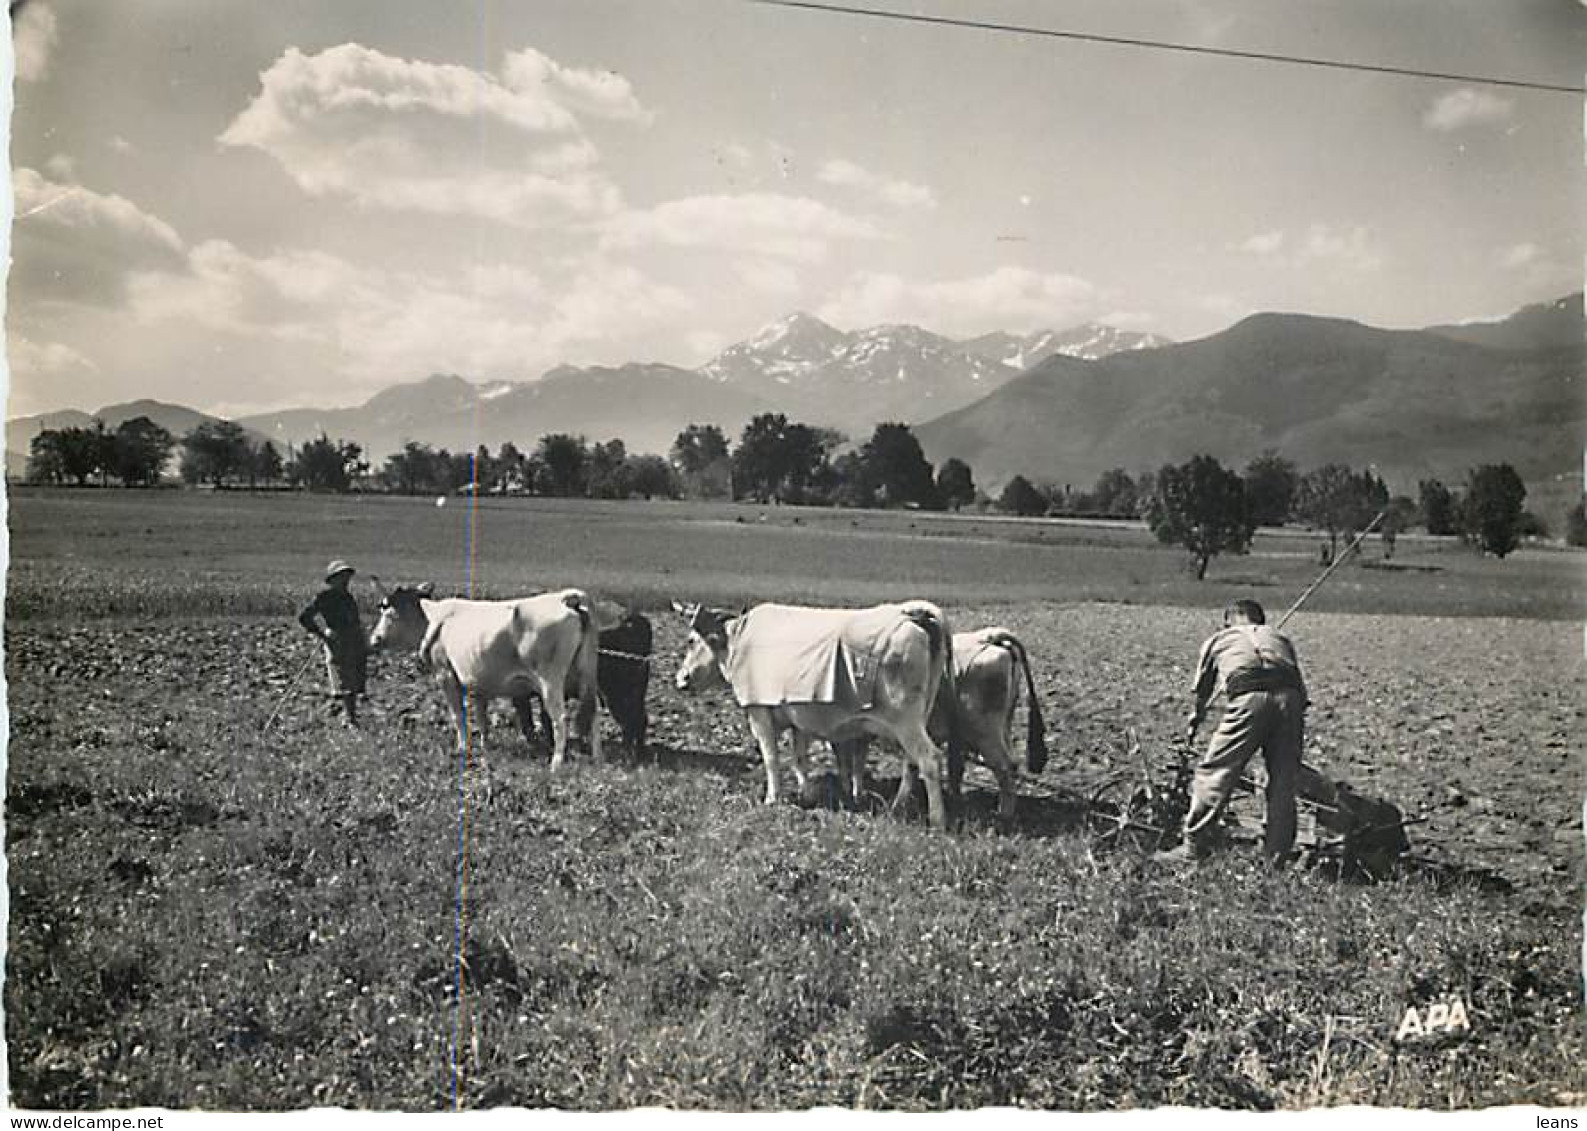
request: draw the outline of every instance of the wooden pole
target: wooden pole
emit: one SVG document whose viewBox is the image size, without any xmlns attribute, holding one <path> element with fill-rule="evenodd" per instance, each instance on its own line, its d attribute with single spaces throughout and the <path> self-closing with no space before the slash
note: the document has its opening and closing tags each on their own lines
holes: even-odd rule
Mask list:
<svg viewBox="0 0 1587 1131">
<path fill-rule="evenodd" d="M 1377 514 L 1352 542 L 1299 597 L 1274 626 L 1275 630 L 1280 629 L 1311 595 L 1350 555 L 1370 533 L 1381 523 L 1388 513 L 1388 507 Z"/>
</svg>

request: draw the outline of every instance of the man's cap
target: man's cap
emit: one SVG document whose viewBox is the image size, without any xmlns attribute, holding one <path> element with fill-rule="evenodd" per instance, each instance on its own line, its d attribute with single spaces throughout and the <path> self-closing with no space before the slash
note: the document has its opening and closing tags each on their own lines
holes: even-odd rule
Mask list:
<svg viewBox="0 0 1587 1131">
<path fill-rule="evenodd" d="M 327 582 L 338 575 L 343 573 L 352 574 L 356 572 L 354 568 L 346 562 L 338 559 L 332 561 L 328 564 L 324 575 Z"/>
</svg>

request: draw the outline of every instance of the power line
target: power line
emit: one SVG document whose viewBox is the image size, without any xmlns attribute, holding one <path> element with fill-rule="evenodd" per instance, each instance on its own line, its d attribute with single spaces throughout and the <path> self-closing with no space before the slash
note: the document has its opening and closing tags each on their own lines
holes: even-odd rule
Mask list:
<svg viewBox="0 0 1587 1131">
<path fill-rule="evenodd" d="M 1173 42 L 927 15 L 803 0 L 747 0 L 756 4 L 825 13 L 888 19 L 902 22 L 1141 48 L 1332 69 L 1581 95 L 1587 93 L 1587 87 L 1389 66 L 1339 60 L 1213 47 Z"/>
</svg>

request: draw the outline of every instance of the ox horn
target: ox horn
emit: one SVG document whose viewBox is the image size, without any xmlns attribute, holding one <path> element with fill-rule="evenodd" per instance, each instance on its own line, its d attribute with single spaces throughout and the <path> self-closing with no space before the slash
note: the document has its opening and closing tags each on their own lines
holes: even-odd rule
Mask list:
<svg viewBox="0 0 1587 1131">
<path fill-rule="evenodd" d="M 389 597 L 389 592 L 378 575 L 370 574 L 369 576 L 381 597 Z"/>
</svg>

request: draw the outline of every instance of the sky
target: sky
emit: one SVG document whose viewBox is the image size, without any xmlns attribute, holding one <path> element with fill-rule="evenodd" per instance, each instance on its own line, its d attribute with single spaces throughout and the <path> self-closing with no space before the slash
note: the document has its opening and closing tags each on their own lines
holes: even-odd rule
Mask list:
<svg viewBox="0 0 1587 1131">
<path fill-rule="evenodd" d="M 534 380 L 554 366 L 654 361 L 692 367 L 796 309 L 849 329 L 902 321 L 956 337 L 1103 322 L 1183 340 L 1211 334 L 1258 310 L 1297 311 L 1401 328 L 1491 318 L 1580 288 L 1584 261 L 1583 108 L 1580 95 L 1316 68 L 799 10 L 736 0 L 336 0 L 29 0 L 15 16 L 12 266 L 7 289 L 8 417 L 152 397 L 223 415 L 359 403 L 383 387 L 441 372 L 482 380 Z M 1034 27 L 1580 86 L 1587 52 L 1587 7 L 1575 0 L 879 0 L 869 6 Z"/>
</svg>

